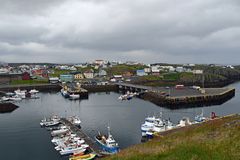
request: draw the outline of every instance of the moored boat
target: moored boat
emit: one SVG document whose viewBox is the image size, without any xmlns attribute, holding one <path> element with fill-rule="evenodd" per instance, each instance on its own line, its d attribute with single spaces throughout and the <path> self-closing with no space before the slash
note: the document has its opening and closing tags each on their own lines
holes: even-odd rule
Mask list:
<svg viewBox="0 0 240 160">
<path fill-rule="evenodd" d="M 120 149 L 119 148 L 118 144 L 113 137 L 110 132 L 110 128 L 108 125 L 108 134 L 107 138 L 105 135 L 100 134 L 100 131 L 96 137 L 95 135 L 95 140 L 96 140 L 103 150 L 111 154 L 113 154 L 119 152 Z"/>
<path fill-rule="evenodd" d="M 70 100 L 75 100 L 80 99 L 80 94 L 70 94 L 69 97 Z"/>
<path fill-rule="evenodd" d="M 91 153 L 89 154 L 76 156 L 72 156 L 68 159 L 71 160 L 90 160 L 94 158 L 95 158 L 96 154 L 93 154 Z"/>
</svg>

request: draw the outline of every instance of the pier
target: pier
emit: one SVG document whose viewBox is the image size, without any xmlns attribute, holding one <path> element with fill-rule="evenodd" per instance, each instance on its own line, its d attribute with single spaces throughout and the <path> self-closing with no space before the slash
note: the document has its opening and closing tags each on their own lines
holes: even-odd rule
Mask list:
<svg viewBox="0 0 240 160">
<path fill-rule="evenodd" d="M 235 89 L 230 87 L 220 88 L 205 88 L 195 89 L 191 87 L 176 88 L 174 87 L 156 87 L 137 85 L 125 83 L 116 83 L 116 86 L 117 84 L 119 90 L 136 92 L 143 93 L 139 97 L 150 101 L 155 104 L 172 109 L 182 108 L 185 107 L 202 106 L 217 105 L 222 104 L 230 99 L 235 96 Z"/>
<path fill-rule="evenodd" d="M 90 148 L 91 152 L 92 152 L 98 156 L 99 157 L 103 157 L 104 155 L 103 156 L 103 151 L 101 149 L 92 138 L 91 138 L 80 129 L 76 126 L 74 125 L 66 119 L 65 118 L 61 118 L 61 123 L 66 124 L 64 125 L 69 126 L 72 132 L 75 133 L 81 138 L 85 140 L 86 144 L 88 144 Z"/>
<path fill-rule="evenodd" d="M 88 98 L 88 90 L 85 89 L 81 87 L 82 86 L 78 83 L 67 83 L 62 85 L 61 85 L 64 90 L 65 90 L 70 94 L 79 94 L 81 99 Z"/>
</svg>

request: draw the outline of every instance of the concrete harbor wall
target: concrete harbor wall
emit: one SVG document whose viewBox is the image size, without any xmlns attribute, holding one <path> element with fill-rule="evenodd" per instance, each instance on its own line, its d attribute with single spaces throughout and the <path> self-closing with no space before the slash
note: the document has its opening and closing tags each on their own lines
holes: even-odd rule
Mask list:
<svg viewBox="0 0 240 160">
<path fill-rule="evenodd" d="M 114 91 L 114 92 L 118 91 L 118 89 L 117 85 L 113 85 L 109 84 L 111 85 L 82 85 L 81 87 L 87 90 L 89 91 L 87 92 L 109 92 Z"/>
<path fill-rule="evenodd" d="M 226 90 L 222 92 L 217 92 L 213 94 L 206 94 L 190 96 L 188 94 L 188 96 L 170 97 L 166 97 L 161 95 L 161 94 L 154 92 L 149 92 L 145 93 L 142 95 L 140 97 L 153 103 L 160 106 L 172 109 L 176 109 L 192 107 L 197 107 L 215 105 L 219 105 L 224 103 L 235 96 L 235 89 L 233 88 L 226 88 Z"/>
<path fill-rule="evenodd" d="M 36 89 L 43 92 L 52 91 L 60 91 L 61 87 L 59 84 L 35 84 L 31 85 L 30 84 L 26 85 L 8 85 L 0 86 L 0 91 L 5 92 L 13 92 L 15 90 L 19 89 L 23 90 L 27 90 Z"/>
</svg>

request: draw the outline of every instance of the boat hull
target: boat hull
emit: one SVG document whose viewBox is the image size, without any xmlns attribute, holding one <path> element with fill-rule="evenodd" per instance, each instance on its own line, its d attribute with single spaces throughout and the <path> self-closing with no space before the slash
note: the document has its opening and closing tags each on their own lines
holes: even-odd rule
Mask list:
<svg viewBox="0 0 240 160">
<path fill-rule="evenodd" d="M 119 147 L 109 147 L 104 144 L 99 140 L 95 137 L 96 142 L 97 142 L 102 149 L 103 150 L 106 152 L 110 153 L 111 154 L 115 154 L 115 153 L 119 152 Z"/>
</svg>

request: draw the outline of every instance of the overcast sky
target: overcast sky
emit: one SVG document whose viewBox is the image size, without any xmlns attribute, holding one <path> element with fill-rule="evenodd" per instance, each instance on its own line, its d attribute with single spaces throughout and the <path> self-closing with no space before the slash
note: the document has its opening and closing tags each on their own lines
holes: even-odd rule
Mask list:
<svg viewBox="0 0 240 160">
<path fill-rule="evenodd" d="M 158 62 L 181 63 L 209 63 L 240 64 L 240 0 L 0 0 L 0 61 L 11 62 L 44 62 L 71 63 L 90 61 L 95 59 L 118 60 L 124 61 L 128 60 L 132 60 L 149 63 Z"/>
</svg>

